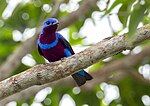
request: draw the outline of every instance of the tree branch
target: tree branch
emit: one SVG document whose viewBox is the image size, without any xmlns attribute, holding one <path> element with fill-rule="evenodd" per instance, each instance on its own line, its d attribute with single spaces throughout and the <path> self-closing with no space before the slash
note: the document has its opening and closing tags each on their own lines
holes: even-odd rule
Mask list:
<svg viewBox="0 0 150 106">
<path fill-rule="evenodd" d="M 81 69 L 87 68 L 89 66 L 107 57 L 111 56 L 120 52 L 126 49 L 131 49 L 138 44 L 145 40 L 150 39 L 150 28 L 149 30 L 150 25 L 147 25 L 137 30 L 136 36 L 131 43 L 128 43 L 126 39 L 125 39 L 127 35 L 128 34 L 115 36 L 113 37 L 108 39 L 104 39 L 104 40 L 85 50 L 81 52 L 63 60 L 58 61 L 51 63 L 37 65 L 27 70 L 26 71 L 11 77 L 7 79 L 0 82 L 0 99 L 1 99 L 8 96 L 34 85 L 39 85 L 55 81 L 68 76 Z"/>
<path fill-rule="evenodd" d="M 139 74 L 138 71 L 137 71 L 133 68 L 132 67 L 130 68 L 125 69 L 127 70 L 127 74 L 129 75 L 135 80 L 139 82 L 144 83 L 150 85 L 150 80 L 144 78 L 142 74 L 141 76 L 140 72 Z"/>
<path fill-rule="evenodd" d="M 29 39 L 25 42 L 16 50 L 9 56 L 5 62 L 1 64 L 0 69 L 0 80 L 2 80 L 6 78 L 11 75 L 12 71 L 14 71 L 19 66 L 21 58 L 27 54 L 32 52 L 36 47 L 36 43 L 39 33 L 39 31 L 37 31 L 37 32 L 33 37 Z M 86 15 L 91 8 L 92 8 L 97 4 L 95 3 L 99 0 L 84 0 L 80 7 L 75 11 L 62 18 L 59 20 L 60 24 L 59 28 L 57 29 L 60 30 L 70 25 L 76 21 L 81 17 Z"/>
<path fill-rule="evenodd" d="M 57 17 L 60 9 L 59 8 L 61 4 L 62 3 L 66 0 L 54 0 L 54 4 L 55 3 L 52 11 L 51 14 L 50 13 L 48 17 Z"/>
<path fill-rule="evenodd" d="M 70 23 L 74 23 L 76 21 L 80 18 L 81 18 L 87 14 L 96 4 L 98 0 L 84 0 L 80 7 L 75 11 L 69 14 L 65 17 L 60 19 L 60 25 L 58 29 L 62 29 L 70 25 Z"/>
<path fill-rule="evenodd" d="M 87 89 L 89 90 L 91 89 L 96 85 L 104 81 L 108 81 L 109 77 L 109 74 L 110 76 L 112 72 L 120 70 L 125 71 L 129 71 L 124 69 L 124 68 L 128 68 L 128 63 L 130 63 L 130 67 L 134 67 L 135 65 L 140 64 L 143 60 L 145 58 L 148 56 L 150 56 L 150 46 L 149 46 L 145 48 L 138 54 L 133 55 L 129 55 L 125 57 L 122 59 L 116 60 L 109 63 L 99 70 L 91 72 L 89 73 L 95 78 L 89 83 L 87 83 L 81 87 L 85 90 L 84 91 Z M 0 101 L 0 104 L 3 106 L 7 104 L 8 102 L 13 101 L 26 100 L 30 98 L 31 97 L 35 96 L 36 93 L 42 89 L 48 86 L 52 86 L 51 87 L 55 86 L 55 87 L 63 85 L 64 86 L 70 86 L 74 87 L 75 85 L 73 79 L 71 77 L 67 77 L 67 78 L 59 80 L 59 81 L 51 83 L 46 84 L 41 86 L 37 86 L 37 85 L 31 87 L 25 90 L 13 95 L 6 98 Z M 149 84 L 149 82 L 144 80 L 143 82 L 147 84 Z M 131 70 L 130 71 L 131 73 Z M 102 77 L 99 77 L 100 76 Z"/>
<path fill-rule="evenodd" d="M 30 99 L 35 96 L 35 94 L 46 87 L 50 86 L 53 87 L 57 87 L 57 86 L 59 87 L 64 86 L 69 87 L 67 86 L 71 87 L 75 87 L 75 82 L 74 84 L 73 78 L 70 77 L 72 76 L 68 77 L 67 77 L 58 81 L 50 83 L 40 86 L 36 85 L 28 88 L 22 91 L 8 97 L 0 101 L 1 106 L 5 106 L 8 103 L 12 101 L 18 101 L 23 100 L 25 101 Z M 99 82 L 100 83 L 106 81 L 107 83 L 107 81 L 115 82 L 116 80 L 115 78 L 115 81 L 112 79 L 117 76 L 116 75 L 112 78 L 109 78 L 109 75 L 108 75 L 101 73 L 102 78 L 101 76 L 101 78 L 97 77 L 96 80 L 94 77 L 94 81 L 91 81 L 89 85 L 89 83 L 84 85 L 84 86 L 81 87 L 81 91 L 83 88 L 83 91 L 92 90 L 93 86 Z M 93 73 L 89 73 L 92 75 L 96 74 L 100 72 L 100 70 L 97 71 Z M 119 75 L 121 79 L 124 78 L 125 76 L 123 77 L 122 74 L 119 74 Z"/>
</svg>

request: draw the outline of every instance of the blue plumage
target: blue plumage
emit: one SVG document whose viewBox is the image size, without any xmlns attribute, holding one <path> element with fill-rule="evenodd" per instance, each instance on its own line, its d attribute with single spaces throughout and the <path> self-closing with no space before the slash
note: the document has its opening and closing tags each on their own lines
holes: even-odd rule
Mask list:
<svg viewBox="0 0 150 106">
<path fill-rule="evenodd" d="M 54 41 L 51 43 L 46 44 L 42 44 L 38 38 L 38 45 L 41 47 L 39 48 L 45 49 L 49 49 L 54 47 L 58 44 L 58 40 L 59 36 L 60 35 L 56 34 L 56 38 L 55 41 Z"/>
<path fill-rule="evenodd" d="M 58 24 L 58 20 L 54 18 L 49 18 L 49 19 L 45 21 L 43 26 L 42 29 L 41 33 L 38 40 L 38 50 L 41 55 L 46 58 L 49 62 L 53 62 L 62 59 L 60 58 L 68 57 L 74 54 L 75 54 L 72 48 L 67 40 L 60 34 L 56 32 L 56 31 Z M 92 78 L 92 76 L 91 76 L 86 72 L 84 70 L 80 70 L 80 71 L 72 75 L 72 76 L 80 87 L 82 85 L 88 80 L 91 80 Z"/>
<path fill-rule="evenodd" d="M 66 57 L 68 57 L 72 55 L 70 51 L 66 48 L 65 50 L 64 48 L 64 50 Z"/>
</svg>

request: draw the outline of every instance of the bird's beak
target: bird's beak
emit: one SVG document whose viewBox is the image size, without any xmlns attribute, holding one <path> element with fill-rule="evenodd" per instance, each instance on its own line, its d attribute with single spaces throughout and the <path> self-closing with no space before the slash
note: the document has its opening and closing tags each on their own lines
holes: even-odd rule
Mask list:
<svg viewBox="0 0 150 106">
<path fill-rule="evenodd" d="M 60 22 L 56 22 L 51 25 L 58 25 L 59 23 Z"/>
</svg>

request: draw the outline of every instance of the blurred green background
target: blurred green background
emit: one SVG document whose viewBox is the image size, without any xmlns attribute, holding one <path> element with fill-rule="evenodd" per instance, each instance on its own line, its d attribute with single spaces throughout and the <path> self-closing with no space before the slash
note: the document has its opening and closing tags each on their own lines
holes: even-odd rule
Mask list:
<svg viewBox="0 0 150 106">
<path fill-rule="evenodd" d="M 91 82 L 84 86 L 80 88 L 75 85 L 73 79 L 71 84 L 66 80 L 62 80 L 62 84 L 56 82 L 56 84 L 48 86 L 39 92 L 35 95 L 34 93 L 25 98 L 21 97 L 17 100 L 13 97 L 14 101 L 10 100 L 11 101 L 7 100 L 7 106 L 75 106 L 141 106 L 150 106 L 150 62 L 150 53 L 149 56 L 143 56 L 143 58 L 131 67 L 123 68 L 117 68 L 109 70 L 110 71 L 107 75 L 99 74 L 102 76 L 97 76 L 96 82 Z M 86 4 L 87 8 L 82 9 L 82 11 L 87 11 L 86 14 L 81 15 L 66 27 L 59 31 L 70 43 L 72 45 L 75 52 L 79 52 L 103 39 L 107 37 L 125 33 L 128 32 L 128 38 L 131 42 L 137 28 L 150 23 L 150 0 L 93 0 L 93 2 L 97 2 L 91 6 Z M 87 2 L 92 1 L 92 0 L 0 0 L 0 73 L 2 77 L 1 67 L 4 63 L 8 61 L 8 57 L 17 51 L 20 46 L 27 42 L 32 38 L 37 35 L 42 24 L 48 17 L 54 17 L 61 21 L 67 17 L 71 17 L 70 15 L 75 12 Z M 150 41 L 146 41 L 132 50 L 127 50 L 114 56 L 108 58 L 93 65 L 87 69 L 91 73 L 100 73 L 105 67 L 115 61 L 119 62 L 122 59 L 129 57 L 128 55 L 136 57 L 140 53 L 146 48 L 150 45 Z M 11 75 L 6 76 L 8 77 L 12 76 L 25 70 L 37 64 L 45 63 L 45 61 L 38 53 L 36 47 L 31 46 L 32 52 L 28 53 L 21 57 L 18 64 L 15 68 L 11 70 Z M 20 54 L 24 54 L 21 51 Z"/>
</svg>

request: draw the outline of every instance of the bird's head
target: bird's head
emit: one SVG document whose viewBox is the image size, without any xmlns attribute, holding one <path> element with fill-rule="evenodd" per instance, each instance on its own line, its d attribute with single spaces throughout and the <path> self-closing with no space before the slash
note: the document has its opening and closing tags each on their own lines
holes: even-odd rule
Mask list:
<svg viewBox="0 0 150 106">
<path fill-rule="evenodd" d="M 48 18 L 44 23 L 43 27 L 42 28 L 42 32 L 44 32 L 44 31 L 49 33 L 53 32 L 52 33 L 56 31 L 59 23 L 57 19 L 53 18 Z"/>
</svg>

